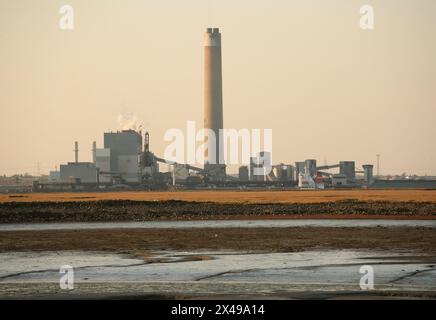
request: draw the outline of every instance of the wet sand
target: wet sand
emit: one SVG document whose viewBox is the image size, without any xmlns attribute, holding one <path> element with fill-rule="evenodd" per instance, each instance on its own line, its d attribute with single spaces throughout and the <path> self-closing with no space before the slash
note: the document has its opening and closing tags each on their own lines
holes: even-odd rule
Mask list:
<svg viewBox="0 0 436 320">
<path fill-rule="evenodd" d="M 436 220 L 421 219 L 417 220 L 407 219 L 323 219 L 288 219 L 244 219 L 240 220 L 232 219 L 223 219 L 213 220 L 209 219 L 201 220 L 173 220 L 112 222 L 74 222 L 52 223 L 28 223 L 0 224 L 0 232 L 5 231 L 37 231 L 60 230 L 85 230 L 144 229 L 205 229 L 254 228 L 291 228 L 306 227 L 329 228 L 377 228 L 381 227 L 390 228 L 431 228 L 436 229 Z"/>
<path fill-rule="evenodd" d="M 404 250 L 429 254 L 436 254 L 436 233 L 434 229 L 424 228 L 330 228 L 299 227 L 295 228 L 245 228 L 169 229 L 122 229 L 100 230 L 68 230 L 34 231 L 6 231 L 0 232 L 0 252 L 77 250 L 82 251 L 103 251 L 117 253 L 127 253 L 142 256 L 147 255 L 149 251 L 162 250 L 176 250 L 180 251 L 199 250 L 225 250 L 248 251 L 291 252 L 309 250 L 345 249 Z"/>
<path fill-rule="evenodd" d="M 356 285 L 339 285 L 323 284 L 322 288 L 318 285 L 296 285 L 274 284 L 275 290 L 268 290 L 263 283 L 257 285 L 253 284 L 248 285 L 243 283 L 236 284 L 232 283 L 194 283 L 190 282 L 160 283 L 113 283 L 109 285 L 105 283 L 88 282 L 71 291 L 60 290 L 58 283 L 0 283 L 0 299 L 63 300 L 101 299 L 108 300 L 219 300 L 256 300 L 260 299 L 269 300 L 410 300 L 436 300 L 436 292 L 432 290 L 404 290 L 383 286 L 376 290 L 368 291 L 356 290 Z"/>
<path fill-rule="evenodd" d="M 297 252 L 251 252 L 213 250 L 179 251 L 163 251 L 155 251 L 145 258 L 113 253 L 89 251 L 49 251 L 0 253 L 0 298 L 15 298 L 19 297 L 71 299 L 78 298 L 133 298 L 137 299 L 158 298 L 174 299 L 205 298 L 237 298 L 254 299 L 258 298 L 277 299 L 329 299 L 354 297 L 360 299 L 365 297 L 374 299 L 394 297 L 419 298 L 436 298 L 436 256 L 419 254 L 412 255 L 399 251 L 387 252 L 375 250 L 312 250 Z M 74 266 L 74 290 L 66 291 L 59 288 L 59 266 L 66 264 Z M 372 266 L 376 277 L 374 290 L 361 290 L 359 283 L 361 266 Z"/>
</svg>

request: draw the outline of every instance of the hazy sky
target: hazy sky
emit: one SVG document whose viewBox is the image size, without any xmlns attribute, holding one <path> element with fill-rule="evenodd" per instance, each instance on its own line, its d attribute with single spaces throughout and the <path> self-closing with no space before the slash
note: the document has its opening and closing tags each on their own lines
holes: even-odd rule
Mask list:
<svg viewBox="0 0 436 320">
<path fill-rule="evenodd" d="M 117 130 L 117 116 L 123 112 L 134 113 L 151 135 L 151 149 L 161 156 L 167 143 L 163 141 L 164 131 L 170 128 L 185 128 L 186 120 L 195 120 L 201 126 L 203 122 L 203 33 L 208 25 L 221 28 L 223 48 L 224 123 L 227 128 L 273 128 L 274 162 L 290 163 L 308 158 L 330 163 L 342 160 L 356 160 L 358 165 L 375 162 L 377 153 L 381 154 L 382 173 L 411 172 L 436 175 L 436 1 L 432 0 L 177 0 L 0 0 L 0 173 L 35 172 L 38 160 L 43 172 L 74 159 L 73 142 L 79 140 L 81 161 L 90 161 L 92 140 L 102 147 L 104 130 Z M 359 28 L 359 7 L 371 3 L 375 10 L 375 31 L 364 31 Z M 75 31 L 66 31 L 59 28 L 59 7 L 69 3 L 75 10 Z"/>
</svg>

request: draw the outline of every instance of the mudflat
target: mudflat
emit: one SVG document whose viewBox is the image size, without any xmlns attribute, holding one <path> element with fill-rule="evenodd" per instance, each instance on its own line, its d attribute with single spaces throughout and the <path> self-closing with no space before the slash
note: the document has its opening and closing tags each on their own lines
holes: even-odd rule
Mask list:
<svg viewBox="0 0 436 320">
<path fill-rule="evenodd" d="M 127 253 L 142 257 L 147 257 L 149 252 L 164 250 L 186 251 L 207 250 L 232 250 L 242 252 L 250 251 L 265 252 L 292 252 L 309 250 L 350 249 L 382 251 L 401 251 L 427 254 L 436 258 L 436 233 L 434 229 L 401 227 L 389 228 L 384 227 L 372 228 L 355 228 L 293 227 L 291 228 L 254 228 L 250 229 L 238 228 L 222 229 L 218 228 L 194 229 L 126 229 L 96 230 L 62 230 L 40 231 L 8 231 L 0 232 L 0 252 L 37 251 L 61 251 L 65 250 L 84 251 L 103 251 L 117 253 Z"/>
</svg>

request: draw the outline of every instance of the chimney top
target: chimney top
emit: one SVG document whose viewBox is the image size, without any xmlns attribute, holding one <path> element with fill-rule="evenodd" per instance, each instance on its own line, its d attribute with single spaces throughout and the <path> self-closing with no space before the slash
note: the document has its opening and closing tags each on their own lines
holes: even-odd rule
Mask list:
<svg viewBox="0 0 436 320">
<path fill-rule="evenodd" d="M 206 32 L 210 34 L 219 34 L 219 28 L 207 28 L 207 31 Z"/>
</svg>

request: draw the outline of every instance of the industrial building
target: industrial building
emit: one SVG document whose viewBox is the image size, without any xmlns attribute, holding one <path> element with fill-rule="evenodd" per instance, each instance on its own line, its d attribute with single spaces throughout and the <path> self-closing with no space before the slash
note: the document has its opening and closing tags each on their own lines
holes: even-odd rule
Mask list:
<svg viewBox="0 0 436 320">
<path fill-rule="evenodd" d="M 99 172 L 99 181 L 103 183 L 108 183 L 112 181 L 111 172 L 111 150 L 109 149 L 104 148 L 102 149 L 96 149 L 95 152 L 95 159 L 96 167 L 98 168 Z"/>
<path fill-rule="evenodd" d="M 271 152 L 260 151 L 256 156 L 250 157 L 249 178 L 250 181 L 267 181 L 271 180 L 272 170 L 273 170 L 272 163 L 272 156 Z"/>
<path fill-rule="evenodd" d="M 355 180 L 355 162 L 353 161 L 341 161 L 339 164 L 340 174 L 344 174 L 350 183 Z"/>
<path fill-rule="evenodd" d="M 295 162 L 295 173 L 297 177 L 297 183 L 300 188 L 326 188 L 330 187 L 339 188 L 368 187 L 374 182 L 373 173 L 373 165 L 367 164 L 363 165 L 361 170 L 356 170 L 355 161 L 341 161 L 337 164 L 318 166 L 316 159 L 308 159 L 303 162 Z M 332 169 L 339 169 L 339 172 L 335 173 L 328 172 Z M 363 174 L 363 176 L 358 178 L 355 174 Z"/>
<path fill-rule="evenodd" d="M 143 155 L 142 144 L 143 140 L 141 132 L 137 132 L 133 130 L 125 130 L 121 131 L 104 133 L 104 148 L 97 148 L 96 142 L 93 142 L 92 149 L 92 156 L 93 162 L 78 162 L 79 155 L 78 142 L 75 142 L 75 162 L 71 162 L 60 166 L 60 181 L 64 182 L 79 181 L 83 183 L 114 184 L 125 183 L 141 183 L 144 172 L 152 175 L 158 171 L 158 167 L 155 163 L 151 164 L 144 160 L 149 154 Z M 148 149 L 148 133 L 146 133 L 147 145 Z"/>
<path fill-rule="evenodd" d="M 289 181 L 293 181 L 295 180 L 294 176 L 294 172 L 295 168 L 291 165 L 284 164 L 281 164 L 273 166 L 273 177 L 274 175 L 276 181 L 286 182 Z"/>
<path fill-rule="evenodd" d="M 365 164 L 367 165 L 363 165 L 362 167 L 364 171 L 364 180 L 366 184 L 372 184 L 373 182 L 373 165 Z"/>
<path fill-rule="evenodd" d="M 373 166 L 368 164 L 363 165 L 361 170 L 356 170 L 355 161 L 344 161 L 331 165 L 317 166 L 317 159 L 309 159 L 295 162 L 295 166 L 290 164 L 272 164 L 272 153 L 263 151 L 252 155 L 249 164 L 241 166 L 237 176 L 227 175 L 224 162 L 223 147 L 224 143 L 221 129 L 224 129 L 223 109 L 221 34 L 219 28 L 207 28 L 204 37 L 204 128 L 214 133 L 215 141 L 206 137 L 207 149 L 205 153 L 205 160 L 203 169 L 189 164 L 175 163 L 156 156 L 150 149 L 150 137 L 147 131 L 143 137 L 142 131 L 126 130 L 104 133 L 103 148 L 98 148 L 95 141 L 92 145 L 92 162 L 79 162 L 79 149 L 78 142 L 74 143 L 75 161 L 60 166 L 60 181 L 64 183 L 91 183 L 101 186 L 107 186 L 124 184 L 148 187 L 155 185 L 161 186 L 169 184 L 175 185 L 204 186 L 216 185 L 227 186 L 247 185 L 256 186 L 281 186 L 307 188 L 336 188 L 368 186 L 374 183 L 373 172 Z M 163 163 L 169 166 L 170 173 L 159 173 L 159 163 Z M 338 172 L 329 172 L 336 168 Z M 356 174 L 364 174 L 358 178 Z"/>
<path fill-rule="evenodd" d="M 263 151 L 250 158 L 250 166 L 241 166 L 236 177 L 226 175 L 218 179 L 216 175 L 210 171 L 210 167 L 199 168 L 188 164 L 175 163 L 156 156 L 150 150 L 150 137 L 147 131 L 143 137 L 141 132 L 131 130 L 121 131 L 104 133 L 104 148 L 97 148 L 95 141 L 92 148 L 94 162 L 79 162 L 78 143 L 75 142 L 75 161 L 60 166 L 60 181 L 64 183 L 87 184 L 94 184 L 102 186 L 108 186 L 120 184 L 131 185 L 156 186 L 175 185 L 192 187 L 216 185 L 227 186 L 278 186 L 297 187 L 303 189 L 349 188 L 368 187 L 374 184 L 373 165 L 367 164 L 363 165 L 361 170 L 356 170 L 355 161 L 341 161 L 335 164 L 317 166 L 317 159 L 308 159 L 295 162 L 295 166 L 288 164 L 272 164 L 272 156 L 270 152 Z M 163 163 L 170 166 L 170 173 L 160 173 L 158 163 Z M 337 172 L 330 172 L 333 168 Z"/>
<path fill-rule="evenodd" d="M 239 167 L 239 173 L 238 175 L 239 181 L 245 181 L 245 182 L 249 181 L 249 171 L 248 166 L 243 166 Z"/>
<path fill-rule="evenodd" d="M 104 133 L 104 150 L 97 149 L 97 151 L 100 156 L 109 154 L 110 172 L 104 171 L 107 167 L 107 160 L 109 159 L 103 157 L 103 163 L 98 163 L 104 166 L 103 167 L 97 166 L 100 170 L 113 178 L 118 179 L 123 182 L 139 183 L 141 178 L 140 165 L 139 161 L 142 150 L 142 134 L 133 130 L 124 130 L 122 131 Z"/>
<path fill-rule="evenodd" d="M 79 162 L 79 145 L 77 141 L 74 144 L 74 155 L 75 161 L 60 165 L 59 176 L 58 174 L 60 182 L 77 183 L 98 183 L 98 175 L 95 163 L 87 162 Z"/>
<path fill-rule="evenodd" d="M 97 170 L 95 164 L 88 162 L 72 162 L 60 165 L 60 180 L 64 182 L 79 183 L 97 183 L 98 177 Z"/>
</svg>

